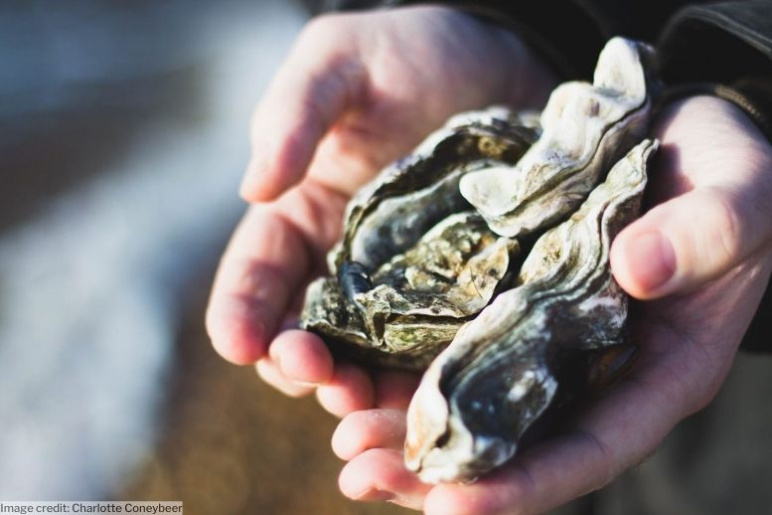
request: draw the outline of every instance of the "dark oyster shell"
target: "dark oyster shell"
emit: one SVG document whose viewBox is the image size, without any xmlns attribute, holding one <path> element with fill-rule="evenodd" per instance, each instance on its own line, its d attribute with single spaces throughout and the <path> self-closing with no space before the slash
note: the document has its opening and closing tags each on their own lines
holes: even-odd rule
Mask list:
<svg viewBox="0 0 772 515">
<path fill-rule="evenodd" d="M 569 83 L 556 89 L 537 124 L 535 117 L 498 108 L 459 115 L 425 141 L 415 153 L 385 170 L 350 202 L 345 219 L 344 236 L 329 257 L 331 276 L 319 279 L 309 287 L 302 317 L 302 326 L 323 336 L 337 355 L 377 365 L 427 370 L 409 408 L 406 462 L 425 481 L 469 480 L 504 462 L 516 452 L 522 433 L 552 404 L 565 371 L 583 368 L 588 361 L 575 356 L 622 345 L 628 299 L 611 276 L 607 254 L 613 237 L 637 215 L 646 177 L 646 162 L 658 143 L 642 139 L 647 130 L 655 85 L 648 71 L 653 52 L 646 45 L 615 37 L 601 53 L 593 84 Z"/>
<path fill-rule="evenodd" d="M 491 166 L 515 164 L 540 134 L 536 117 L 528 114 L 517 115 L 504 108 L 492 108 L 484 111 L 467 113 L 452 118 L 445 127 L 428 138 L 415 153 L 383 171 L 375 181 L 360 191 L 348 206 L 343 239 L 330 255 L 330 268 L 335 276 L 317 280 L 309 287 L 302 317 L 303 327 L 323 335 L 338 354 L 378 364 L 421 370 L 450 342 L 458 329 L 488 304 L 497 288 L 511 276 L 511 261 L 519 253 L 517 241 L 494 234 L 458 191 L 458 182 L 464 174 Z"/>
</svg>

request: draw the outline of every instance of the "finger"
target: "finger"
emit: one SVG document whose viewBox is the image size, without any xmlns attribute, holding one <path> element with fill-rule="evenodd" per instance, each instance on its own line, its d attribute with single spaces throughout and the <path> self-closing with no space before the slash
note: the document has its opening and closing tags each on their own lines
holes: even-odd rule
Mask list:
<svg viewBox="0 0 772 515">
<path fill-rule="evenodd" d="M 263 359 L 257 362 L 256 367 L 257 372 L 263 381 L 285 394 L 291 397 L 302 397 L 312 393 L 315 387 L 299 384 L 294 381 L 286 379 L 276 365 L 268 359 Z"/>
<path fill-rule="evenodd" d="M 617 281 L 631 295 L 640 299 L 653 299 L 677 292 L 691 291 L 722 275 L 746 258 L 768 240 L 770 227 L 756 222 L 760 218 L 766 221 L 772 218 L 772 208 L 767 207 L 761 212 L 749 207 L 749 196 L 757 193 L 740 194 L 726 189 L 703 188 L 678 197 L 656 207 L 622 231 L 614 241 L 610 255 L 612 270 Z M 772 188 L 766 188 L 771 194 Z"/>
<path fill-rule="evenodd" d="M 515 514 L 542 513 L 604 486 L 624 470 L 639 463 L 651 454 L 665 436 L 679 420 L 703 406 L 706 399 L 699 384 L 704 374 L 713 374 L 704 354 L 685 344 L 675 349 L 673 336 L 663 331 L 653 331 L 647 336 L 667 340 L 670 351 L 666 364 L 661 362 L 659 356 L 643 355 L 636 369 L 637 376 L 624 380 L 577 421 L 572 431 L 525 450 L 508 465 L 475 483 L 466 485 L 440 485 L 428 495 L 423 508 L 428 515 Z M 672 370 L 680 370 L 676 376 Z"/>
<path fill-rule="evenodd" d="M 337 363 L 331 380 L 317 389 L 317 397 L 319 402 L 325 410 L 336 416 L 341 418 L 355 411 L 369 409 L 374 407 L 374 387 L 371 379 L 365 371 L 358 367 L 348 363 Z"/>
<path fill-rule="evenodd" d="M 363 501 L 389 501 L 402 506 L 418 510 L 423 505 L 423 500 L 432 487 L 420 482 L 417 477 L 405 468 L 400 451 L 385 449 L 373 449 L 365 452 L 348 463 L 343 469 L 339 478 L 339 486 L 342 493 L 352 499 Z"/>
<path fill-rule="evenodd" d="M 351 460 L 367 450 L 375 448 L 388 448 L 401 451 L 405 441 L 406 421 L 406 412 L 401 410 L 374 409 L 354 412 L 348 415 L 341 421 L 332 437 L 332 448 L 337 456 L 345 460 Z"/>
<path fill-rule="evenodd" d="M 327 18 L 323 18 L 318 22 L 314 22 L 304 32 L 284 65 L 277 74 L 254 114 L 251 131 L 252 157 L 241 186 L 241 194 L 246 200 L 254 202 L 271 200 L 302 179 L 321 139 L 350 106 L 354 106 L 365 84 L 364 69 L 353 54 L 352 44 L 335 44 L 339 37 L 333 33 Z"/>
<path fill-rule="evenodd" d="M 419 374 L 395 370 L 384 370 L 375 374 L 375 391 L 376 405 L 378 408 L 406 410 L 420 381 Z"/>
<path fill-rule="evenodd" d="M 272 362 L 276 364 L 283 377 L 288 380 L 312 386 L 317 386 L 328 382 L 333 378 L 334 364 L 333 359 L 328 348 L 319 337 L 306 331 L 296 330 L 291 330 L 280 333 L 270 346 L 269 353 Z"/>
<path fill-rule="evenodd" d="M 307 275 L 309 267 L 308 251 L 303 238 L 296 227 L 285 218 L 261 206 L 250 208 L 236 231 L 223 257 L 216 275 L 206 314 L 206 325 L 214 347 L 226 359 L 239 364 L 252 363 L 265 356 L 268 345 L 282 320 L 292 294 Z"/>
</svg>

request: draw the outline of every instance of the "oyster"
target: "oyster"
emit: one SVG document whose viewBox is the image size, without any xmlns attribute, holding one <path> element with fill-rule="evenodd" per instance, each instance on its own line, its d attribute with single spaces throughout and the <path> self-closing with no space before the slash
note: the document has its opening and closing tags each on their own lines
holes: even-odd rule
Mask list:
<svg viewBox="0 0 772 515">
<path fill-rule="evenodd" d="M 646 180 L 646 162 L 658 144 L 646 139 L 613 167 L 604 183 L 598 186 L 570 219 L 545 233 L 535 244 L 520 271 L 517 287 L 501 294 L 473 321 L 463 327 L 452 342 L 430 365 L 409 407 L 405 462 L 425 481 L 432 482 L 471 479 L 509 459 L 516 451 L 519 438 L 530 425 L 554 400 L 567 357 L 577 358 L 576 353 L 624 344 L 623 333 L 627 316 L 627 297 L 611 275 L 608 258 L 611 241 L 626 223 L 637 216 Z"/>
<path fill-rule="evenodd" d="M 455 116 L 443 128 L 432 135 L 411 155 L 388 168 L 353 198 L 346 211 L 344 236 L 328 258 L 333 277 L 320 278 L 308 287 L 301 326 L 322 335 L 336 354 L 376 364 L 421 370 L 451 341 L 457 330 L 485 307 L 510 277 L 519 248 L 517 241 L 496 235 L 461 195 L 457 184 L 464 174 L 491 166 L 514 165 L 539 135 L 538 118 L 527 113 L 516 114 L 504 108 L 494 108 Z"/>
<path fill-rule="evenodd" d="M 302 326 L 323 336 L 335 355 L 376 365 L 426 371 L 409 409 L 405 462 L 427 482 L 469 480 L 506 461 L 517 450 L 524 432 L 554 403 L 559 389 L 567 386 L 566 378 L 583 374 L 593 356 L 622 347 L 628 300 L 611 275 L 607 256 L 612 238 L 637 215 L 646 177 L 646 162 L 658 144 L 645 139 L 656 84 L 649 70 L 653 56 L 649 46 L 615 37 L 600 54 L 593 84 L 568 83 L 555 90 L 540 117 L 496 108 L 459 115 L 427 139 L 413 154 L 390 166 L 353 198 L 346 211 L 343 237 L 327 258 L 331 274 L 310 284 L 301 320 Z"/>
</svg>

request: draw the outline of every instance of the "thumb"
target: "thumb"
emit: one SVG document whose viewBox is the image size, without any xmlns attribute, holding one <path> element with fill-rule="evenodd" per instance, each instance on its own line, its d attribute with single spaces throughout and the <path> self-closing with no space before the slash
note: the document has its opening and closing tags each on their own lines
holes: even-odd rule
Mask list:
<svg viewBox="0 0 772 515">
<path fill-rule="evenodd" d="M 670 200 L 656 207 L 621 232 L 613 243 L 610 257 L 613 274 L 620 285 L 632 296 L 641 299 L 652 299 L 675 293 L 688 292 L 725 273 L 768 242 L 772 228 L 769 222 L 772 217 L 772 208 L 762 195 L 772 193 L 769 183 L 766 188 L 754 188 L 752 193 L 740 194 L 723 189 L 709 188 L 695 190 Z"/>
<path fill-rule="evenodd" d="M 253 202 L 271 201 L 303 178 L 319 143 L 348 107 L 353 105 L 365 83 L 365 73 L 357 60 L 350 56 L 338 55 L 318 49 L 309 48 L 309 43 L 299 44 L 279 71 L 260 103 L 253 116 L 251 127 L 252 156 L 241 185 L 240 194 L 245 200 Z"/>
</svg>

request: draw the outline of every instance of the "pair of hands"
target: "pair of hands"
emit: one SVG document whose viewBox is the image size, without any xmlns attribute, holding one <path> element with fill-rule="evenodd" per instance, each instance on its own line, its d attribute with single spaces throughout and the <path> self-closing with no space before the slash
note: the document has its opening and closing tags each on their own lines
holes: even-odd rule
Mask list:
<svg viewBox="0 0 772 515">
<path fill-rule="evenodd" d="M 253 157 L 242 185 L 242 197 L 253 202 L 224 255 L 213 287 L 206 324 L 215 347 L 224 358 L 240 364 L 255 363 L 262 379 L 293 397 L 315 392 L 323 408 L 343 419 L 333 438 L 333 451 L 348 462 L 339 477 L 342 493 L 359 500 L 388 500 L 432 514 L 540 513 L 596 489 L 648 456 L 679 421 L 705 406 L 716 395 L 769 280 L 772 259 L 772 147 L 737 107 L 714 97 L 695 97 L 669 105 L 657 118 L 653 132 L 663 145 L 651 174 L 647 202 L 651 210 L 616 237 L 610 260 L 616 280 L 631 295 L 646 302 L 635 303 L 630 324 L 642 352 L 631 374 L 583 413 L 567 433 L 524 451 L 503 468 L 473 484 L 425 485 L 403 467 L 401 455 L 405 432 L 405 410 L 419 378 L 401 372 L 370 372 L 348 363 L 334 363 L 324 343 L 315 334 L 282 328 L 292 326 L 307 282 L 324 271 L 324 256 L 340 234 L 343 211 L 350 195 L 388 163 L 408 151 L 455 112 L 502 103 L 520 108 L 541 106 L 555 84 L 555 78 L 515 35 L 443 7 L 417 7 L 318 18 L 305 29 L 256 111 L 252 127 Z"/>
</svg>

